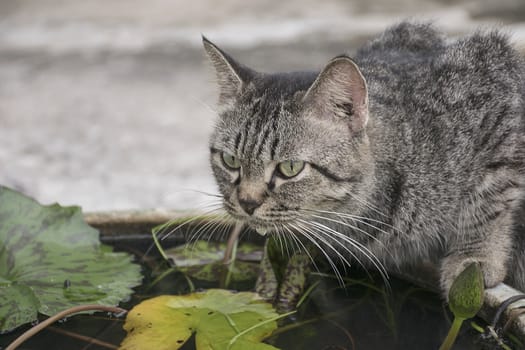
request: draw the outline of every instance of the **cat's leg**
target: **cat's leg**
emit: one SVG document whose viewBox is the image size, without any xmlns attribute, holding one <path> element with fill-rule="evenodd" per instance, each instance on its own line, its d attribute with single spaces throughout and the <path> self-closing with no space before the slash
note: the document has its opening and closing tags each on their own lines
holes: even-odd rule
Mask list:
<svg viewBox="0 0 525 350">
<path fill-rule="evenodd" d="M 468 200 L 461 211 L 457 225 L 457 232 L 447 240 L 447 253 L 441 264 L 441 287 L 446 297 L 455 278 L 472 262 L 480 262 L 486 288 L 493 287 L 504 280 L 507 274 L 510 261 L 513 251 L 513 242 L 514 214 L 519 204 L 519 200 L 522 194 L 521 186 L 509 181 L 504 184 L 499 182 L 499 186 L 484 187 Z"/>
<path fill-rule="evenodd" d="M 278 312 L 281 313 L 289 312 L 295 308 L 298 301 L 303 294 L 306 283 L 307 277 L 310 271 L 311 262 L 309 256 L 303 253 L 295 253 L 290 257 L 283 276 L 283 279 L 280 285 L 275 306 Z"/>
<path fill-rule="evenodd" d="M 511 213 L 503 215 L 500 219 L 491 222 L 483 224 L 483 228 L 477 229 L 466 234 L 462 234 L 449 242 L 448 252 L 441 263 L 441 290 L 448 298 L 448 292 L 452 284 L 458 275 L 469 265 L 474 262 L 479 262 L 483 274 L 485 286 L 488 288 L 493 287 L 503 281 L 507 274 L 507 270 L 511 254 L 512 244 L 511 226 L 512 226 Z"/>
<path fill-rule="evenodd" d="M 264 252 L 261 261 L 259 274 L 256 283 L 255 287 L 255 291 L 264 299 L 270 301 L 275 300 L 278 290 L 279 282 L 273 268 L 268 252 L 268 240 L 266 240 L 264 247 Z"/>
<path fill-rule="evenodd" d="M 280 247 L 275 246 L 271 247 L 272 245 L 268 239 L 265 244 L 263 257 L 260 266 L 260 272 L 256 283 L 255 290 L 260 296 L 269 301 L 273 301 L 276 310 L 280 313 L 288 312 L 295 308 L 297 303 L 303 292 L 310 269 L 312 255 L 309 253 L 295 252 L 291 255 L 285 256 L 282 250 L 274 251 Z M 277 274 L 274 269 L 277 268 Z M 272 249 L 274 250 L 272 255 Z"/>
<path fill-rule="evenodd" d="M 507 276 L 506 283 L 524 292 L 525 292 L 525 197 L 524 197 L 521 204 L 521 208 L 516 212 L 515 219 L 513 251 L 513 256 L 509 265 L 509 271 L 512 271 Z"/>
</svg>

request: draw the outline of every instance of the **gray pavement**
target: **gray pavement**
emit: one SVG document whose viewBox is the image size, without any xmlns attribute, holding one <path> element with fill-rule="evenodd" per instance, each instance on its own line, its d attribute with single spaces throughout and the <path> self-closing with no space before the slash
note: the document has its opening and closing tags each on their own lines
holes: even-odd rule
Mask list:
<svg viewBox="0 0 525 350">
<path fill-rule="evenodd" d="M 404 0 L 369 2 L 294 0 L 290 1 L 260 0 L 249 2 L 238 0 L 211 1 L 123 0 L 68 1 L 64 0 L 0 0 L 0 183 L 20 190 L 45 203 L 78 204 L 88 211 L 99 210 L 162 207 L 173 208 L 202 207 L 211 200 L 194 190 L 216 193 L 207 158 L 207 139 L 214 121 L 215 87 L 212 74 L 202 52 L 200 38 L 202 32 L 247 64 L 263 71 L 319 68 L 331 57 L 346 51 L 351 52 L 365 40 L 403 18 L 432 19 L 453 36 L 484 26 L 501 26 L 511 32 L 516 43 L 525 49 L 525 4 L 524 0 L 478 1 L 430 1 Z"/>
</svg>

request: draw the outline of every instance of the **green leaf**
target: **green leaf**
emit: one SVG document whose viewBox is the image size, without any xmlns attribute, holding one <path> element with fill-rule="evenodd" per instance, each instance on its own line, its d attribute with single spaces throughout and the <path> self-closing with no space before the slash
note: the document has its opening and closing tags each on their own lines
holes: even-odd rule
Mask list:
<svg viewBox="0 0 525 350">
<path fill-rule="evenodd" d="M 120 346 L 120 350 L 137 350 L 142 349 L 173 350 L 181 348 L 192 334 L 196 334 L 195 340 L 197 350 L 241 350 L 245 349 L 256 350 L 275 350 L 275 347 L 259 342 L 268 336 L 278 327 L 275 320 L 279 317 L 270 304 L 263 301 L 255 293 L 245 292 L 236 293 L 219 289 L 212 289 L 202 293 L 197 293 L 181 296 L 162 296 L 147 300 L 136 306 L 128 313 L 124 327 L 128 334 Z"/>
<path fill-rule="evenodd" d="M 99 244 L 98 231 L 85 224 L 80 208 L 76 207 L 62 207 L 56 204 L 44 207 L 31 199 L 0 185 L 0 301 L 0 332 L 9 331 L 25 323 L 35 321 L 38 313 L 52 315 L 70 307 L 82 304 L 93 303 L 104 305 L 115 305 L 132 294 L 132 287 L 141 284 L 140 266 L 132 264 L 130 254 L 112 252 L 112 248 Z"/>
<path fill-rule="evenodd" d="M 244 281 L 256 278 L 259 272 L 259 264 L 255 262 L 261 261 L 262 253 L 262 247 L 254 244 L 246 243 L 239 244 L 237 249 L 235 263 L 226 266 L 222 261 L 226 247 L 225 243 L 202 241 L 198 241 L 189 246 L 180 246 L 165 250 L 167 257 L 171 258 L 180 271 L 192 277 L 200 280 L 214 282 L 219 281 L 226 268 L 228 268 L 233 281 Z"/>
<path fill-rule="evenodd" d="M 482 307 L 484 299 L 484 281 L 479 263 L 472 263 L 456 278 L 451 287 L 449 293 L 449 306 L 455 317 L 465 319 L 474 317 Z"/>
</svg>

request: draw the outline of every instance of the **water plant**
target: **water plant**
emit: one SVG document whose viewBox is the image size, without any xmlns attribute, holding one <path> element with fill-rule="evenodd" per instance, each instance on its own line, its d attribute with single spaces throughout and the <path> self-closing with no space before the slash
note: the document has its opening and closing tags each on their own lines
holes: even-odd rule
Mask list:
<svg viewBox="0 0 525 350">
<path fill-rule="evenodd" d="M 140 266 L 132 262 L 132 255 L 122 252 L 114 252 L 112 247 L 100 244 L 98 231 L 86 224 L 79 207 L 62 207 L 57 204 L 43 206 L 32 199 L 0 185 L 0 301 L 0 333 L 7 332 L 27 323 L 37 321 L 39 313 L 47 316 L 51 316 L 69 308 L 87 304 L 114 306 L 122 300 L 128 299 L 133 292 L 132 288 L 139 285 L 142 280 Z"/>
<path fill-rule="evenodd" d="M 451 349 L 456 339 L 462 324 L 465 320 L 476 316 L 483 304 L 484 298 L 484 283 L 482 274 L 479 263 L 472 263 L 465 268 L 458 276 L 453 283 L 449 292 L 449 307 L 454 316 L 454 319 L 447 335 L 439 350 L 447 350 Z"/>
</svg>

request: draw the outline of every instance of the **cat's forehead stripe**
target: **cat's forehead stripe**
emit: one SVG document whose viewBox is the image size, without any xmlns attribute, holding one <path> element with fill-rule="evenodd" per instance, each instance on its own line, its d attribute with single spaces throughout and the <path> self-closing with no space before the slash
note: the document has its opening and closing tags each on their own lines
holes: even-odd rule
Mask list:
<svg viewBox="0 0 525 350">
<path fill-rule="evenodd" d="M 276 150 L 278 147 L 279 140 L 278 137 L 274 137 L 274 138 L 270 151 L 271 152 L 270 156 L 271 160 L 275 160 L 276 152 Z"/>
<path fill-rule="evenodd" d="M 263 133 L 262 135 L 263 130 L 264 114 L 259 111 L 251 117 L 256 121 L 250 125 L 250 129 L 247 130 L 247 134 L 250 136 L 246 138 L 246 149 L 245 158 L 252 160 L 252 161 L 258 159 L 254 154 L 258 144 L 263 142 L 262 137 L 263 139 Z"/>
<path fill-rule="evenodd" d="M 256 157 L 259 158 L 262 154 L 268 142 L 267 142 L 271 135 L 275 140 L 275 136 L 277 129 L 277 122 L 278 116 L 275 114 L 279 113 L 277 108 L 272 115 L 272 118 L 269 118 L 266 123 L 264 132 L 263 137 L 260 143 L 260 145 L 256 154 Z M 273 156 L 272 159 L 273 161 Z"/>
<path fill-rule="evenodd" d="M 248 141 L 250 134 L 249 136 L 249 131 L 251 127 L 252 121 L 253 123 L 253 118 L 245 118 L 245 121 L 243 126 L 240 130 L 241 133 L 243 137 L 242 138 L 242 142 L 241 142 L 239 154 L 244 155 L 245 153 L 246 145 Z"/>
<path fill-rule="evenodd" d="M 266 146 L 266 141 L 269 136 L 271 129 L 270 127 L 271 121 L 267 120 L 259 134 L 259 139 L 256 144 L 255 143 L 251 153 L 253 154 L 256 159 L 260 158 L 261 155 L 264 149 L 265 144 Z"/>
<path fill-rule="evenodd" d="M 252 108 L 252 119 L 256 120 L 255 121 L 255 124 L 253 128 L 253 132 L 255 133 L 259 133 L 266 119 L 268 113 L 271 108 L 267 108 L 266 104 L 265 103 L 261 103 L 260 99 Z"/>
<path fill-rule="evenodd" d="M 259 139 L 257 143 L 253 146 L 251 153 L 256 159 L 260 158 L 267 144 L 267 140 L 275 135 L 275 123 L 274 121 L 278 118 L 279 110 L 278 108 L 274 108 L 271 112 L 269 110 L 267 115 L 259 115 L 259 119 L 264 121 L 264 125 L 263 125 L 261 130 L 254 130 L 254 131 Z"/>
<path fill-rule="evenodd" d="M 235 149 L 242 158 L 253 160 L 259 159 L 267 147 L 271 139 L 273 139 L 271 145 L 271 158 L 275 157 L 275 152 L 277 144 L 275 140 L 277 133 L 278 121 L 280 110 L 280 106 L 267 103 L 264 96 L 257 99 L 246 113 L 246 116 L 235 138 Z"/>
<path fill-rule="evenodd" d="M 234 150 L 236 152 L 238 152 L 242 134 L 240 130 L 237 134 L 236 139 L 235 137 Z"/>
<path fill-rule="evenodd" d="M 279 140 L 278 133 L 277 135 L 278 127 L 278 118 L 274 117 L 272 122 L 273 140 L 273 141 L 270 148 L 270 158 L 271 160 L 275 160 L 276 151 L 278 146 Z"/>
</svg>

